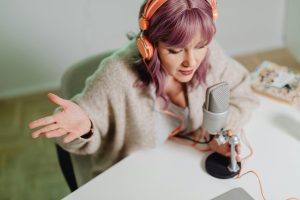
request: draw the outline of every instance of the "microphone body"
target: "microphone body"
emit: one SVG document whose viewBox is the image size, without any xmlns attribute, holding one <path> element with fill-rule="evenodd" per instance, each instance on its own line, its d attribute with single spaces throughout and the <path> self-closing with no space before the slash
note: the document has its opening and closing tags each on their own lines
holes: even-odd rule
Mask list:
<svg viewBox="0 0 300 200">
<path fill-rule="evenodd" d="M 227 117 L 229 105 L 229 87 L 228 83 L 224 82 L 220 82 L 220 83 L 214 85 L 208 88 L 206 92 L 206 97 L 205 102 L 203 106 L 203 121 L 202 128 L 212 135 L 216 135 L 217 134 L 223 130 L 225 126 Z"/>
</svg>

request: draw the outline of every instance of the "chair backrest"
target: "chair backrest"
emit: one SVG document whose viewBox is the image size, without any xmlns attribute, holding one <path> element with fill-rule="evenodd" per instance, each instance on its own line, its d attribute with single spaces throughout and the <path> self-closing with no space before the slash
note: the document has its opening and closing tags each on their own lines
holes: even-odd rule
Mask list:
<svg viewBox="0 0 300 200">
<path fill-rule="evenodd" d="M 105 58 L 111 55 L 114 51 L 110 51 L 89 57 L 71 66 L 64 74 L 61 81 L 61 88 L 62 96 L 67 99 L 69 99 L 80 92 L 81 92 L 85 85 L 85 82 L 86 78 L 93 74 L 98 67 L 101 61 Z"/>
<path fill-rule="evenodd" d="M 71 66 L 64 74 L 61 81 L 61 87 L 62 97 L 68 99 L 72 98 L 73 96 L 82 91 L 85 85 L 86 78 L 93 74 L 98 67 L 101 61 L 105 58 L 112 54 L 115 51 L 109 51 L 96 55 L 92 56 L 77 63 Z M 56 144 L 56 147 L 58 158 L 59 163 L 64 176 L 69 187 L 72 192 L 76 190 L 78 187 L 75 176 L 74 169 L 71 158 L 70 153 L 66 151 Z"/>
</svg>

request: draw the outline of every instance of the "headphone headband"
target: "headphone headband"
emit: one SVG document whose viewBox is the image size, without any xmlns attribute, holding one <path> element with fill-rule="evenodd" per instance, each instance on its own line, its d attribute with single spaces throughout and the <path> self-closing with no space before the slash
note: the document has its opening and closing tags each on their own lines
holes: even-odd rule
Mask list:
<svg viewBox="0 0 300 200">
<path fill-rule="evenodd" d="M 150 60 L 153 56 L 154 52 L 154 47 L 148 39 L 143 35 L 144 31 L 149 29 L 150 23 L 149 21 L 154 14 L 167 0 L 147 0 L 147 2 L 144 7 L 143 13 L 139 20 L 139 26 L 141 31 L 137 39 L 137 45 L 140 53 L 144 61 L 146 60 Z M 207 0 L 205 1 L 210 1 L 212 9 L 213 19 L 215 22 L 218 16 L 217 9 L 217 0 Z"/>
<path fill-rule="evenodd" d="M 215 22 L 216 21 L 218 17 L 217 6 L 217 0 L 211 0 L 211 4 L 213 16 L 213 21 Z"/>
<path fill-rule="evenodd" d="M 139 21 L 139 25 L 141 30 L 143 31 L 148 29 L 149 27 L 149 21 L 154 14 L 167 0 L 148 0 L 144 8 L 143 14 Z"/>
<path fill-rule="evenodd" d="M 149 21 L 154 14 L 167 0 L 148 0 L 144 8 L 143 14 L 139 20 L 139 26 L 142 31 L 144 31 L 148 29 L 149 27 Z M 217 0 L 210 0 L 211 5 L 212 9 L 213 16 L 213 20 L 216 21 L 218 17 L 217 8 Z"/>
</svg>

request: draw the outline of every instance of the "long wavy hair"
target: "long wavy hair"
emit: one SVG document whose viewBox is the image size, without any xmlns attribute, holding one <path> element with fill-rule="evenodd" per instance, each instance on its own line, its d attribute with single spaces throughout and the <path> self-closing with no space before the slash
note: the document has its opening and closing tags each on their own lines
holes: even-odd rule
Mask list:
<svg viewBox="0 0 300 200">
<path fill-rule="evenodd" d="M 212 7 L 207 0 L 167 0 L 156 12 L 150 20 L 150 26 L 148 30 L 144 31 L 144 35 L 149 39 L 154 47 L 154 54 L 150 61 L 145 62 L 144 63 L 140 56 L 135 65 L 139 73 L 140 80 L 138 85 L 146 86 L 153 82 L 155 84 L 157 97 L 162 97 L 168 106 L 169 101 L 168 97 L 164 94 L 164 90 L 166 73 L 161 64 L 157 50 L 158 42 L 163 42 L 169 45 L 169 46 L 184 47 L 189 43 L 196 34 L 201 34 L 202 41 L 202 45 L 208 45 L 212 39 L 216 31 L 215 25 L 213 21 Z M 202 83 L 205 83 L 205 78 L 210 66 L 208 60 L 209 52 L 208 50 L 206 55 L 193 77 L 187 84 L 188 88 L 193 88 L 198 86 Z M 145 3 L 141 7 L 139 17 L 143 14 Z"/>
</svg>

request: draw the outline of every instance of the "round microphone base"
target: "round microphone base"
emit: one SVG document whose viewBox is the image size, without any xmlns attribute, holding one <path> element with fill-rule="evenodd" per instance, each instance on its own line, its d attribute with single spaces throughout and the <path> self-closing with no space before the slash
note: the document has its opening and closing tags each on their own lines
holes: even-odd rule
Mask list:
<svg viewBox="0 0 300 200">
<path fill-rule="evenodd" d="M 241 163 L 239 162 L 237 163 L 239 167 L 239 170 L 235 172 L 233 172 L 229 171 L 228 167 L 230 164 L 230 157 L 226 157 L 217 153 L 211 153 L 213 154 L 209 155 L 206 161 L 205 166 L 206 170 L 211 176 L 222 179 L 226 179 L 235 177 L 240 171 L 241 167 Z"/>
</svg>

